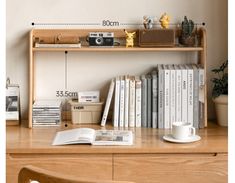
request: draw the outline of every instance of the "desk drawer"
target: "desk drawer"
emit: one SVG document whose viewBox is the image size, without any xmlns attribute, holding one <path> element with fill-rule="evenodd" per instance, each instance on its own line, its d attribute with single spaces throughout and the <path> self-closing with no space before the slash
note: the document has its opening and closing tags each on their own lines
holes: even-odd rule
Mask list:
<svg viewBox="0 0 235 183">
<path fill-rule="evenodd" d="M 7 183 L 17 183 L 17 178 L 19 171 L 23 166 L 28 165 L 34 165 L 38 167 L 68 175 L 73 175 L 77 176 L 81 178 L 107 179 L 112 180 L 112 155 L 102 155 L 98 154 L 90 155 L 65 154 L 64 154 L 7 154 L 7 160 L 6 158 L 7 168 Z"/>
<path fill-rule="evenodd" d="M 114 155 L 114 180 L 127 180 L 134 181 L 138 183 L 178 183 L 227 183 L 227 154 L 158 154 L 160 155 L 152 154 L 132 155 Z"/>
</svg>

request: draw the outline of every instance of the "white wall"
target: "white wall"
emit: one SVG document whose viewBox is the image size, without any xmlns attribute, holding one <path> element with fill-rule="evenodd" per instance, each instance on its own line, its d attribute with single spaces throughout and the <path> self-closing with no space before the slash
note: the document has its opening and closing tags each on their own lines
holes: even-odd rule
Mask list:
<svg viewBox="0 0 235 183">
<path fill-rule="evenodd" d="M 141 23 L 143 15 L 155 15 L 159 18 L 162 13 L 166 12 L 171 15 L 172 23 L 179 23 L 185 15 L 196 22 L 206 22 L 206 26 L 208 38 L 208 77 L 209 91 L 208 89 L 209 103 L 208 108 L 209 118 L 214 118 L 214 111 L 211 99 L 211 84 L 210 80 L 213 75 L 209 72 L 212 68 L 217 66 L 227 58 L 227 0 L 167 0 L 163 1 L 157 0 L 140 1 L 132 0 L 120 0 L 116 1 L 104 0 L 95 1 L 89 0 L 24 0 L 19 1 L 15 0 L 7 0 L 7 29 L 6 50 L 7 56 L 6 67 L 7 75 L 13 83 L 18 83 L 21 88 L 21 107 L 23 118 L 27 118 L 28 90 L 28 32 L 32 27 L 30 22 L 47 23 L 63 23 L 90 22 L 99 23 L 104 19 L 114 20 L 124 23 Z M 189 54 L 163 53 L 69 53 L 68 58 L 68 86 L 71 91 L 100 89 L 104 97 L 106 94 L 110 78 L 120 74 L 140 74 L 146 72 L 158 63 L 185 63 L 190 58 Z M 37 96 L 42 98 L 49 97 L 55 97 L 55 91 L 63 89 L 64 83 L 64 53 L 38 53 L 36 56 L 36 65 L 38 66 L 36 71 L 37 85 Z M 74 26 L 71 28 L 81 28 L 81 26 Z M 88 27 L 87 28 L 98 28 L 100 27 Z M 57 28 L 63 28 L 62 25 Z"/>
</svg>

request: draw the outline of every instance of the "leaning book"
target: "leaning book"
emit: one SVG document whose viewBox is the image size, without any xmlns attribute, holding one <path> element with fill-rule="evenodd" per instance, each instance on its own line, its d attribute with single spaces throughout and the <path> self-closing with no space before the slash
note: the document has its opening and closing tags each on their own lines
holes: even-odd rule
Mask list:
<svg viewBox="0 0 235 183">
<path fill-rule="evenodd" d="M 61 145 L 78 144 L 82 144 L 103 145 L 133 145 L 133 132 L 128 130 L 96 130 L 89 128 L 75 128 L 77 129 L 66 130 L 57 132 L 52 144 L 53 145 Z"/>
</svg>

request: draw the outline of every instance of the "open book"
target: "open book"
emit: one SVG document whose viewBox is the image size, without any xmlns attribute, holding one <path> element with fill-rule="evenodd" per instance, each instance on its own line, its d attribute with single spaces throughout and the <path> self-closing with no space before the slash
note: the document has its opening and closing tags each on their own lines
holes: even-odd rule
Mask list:
<svg viewBox="0 0 235 183">
<path fill-rule="evenodd" d="M 77 128 L 75 129 L 74 129 L 62 131 L 57 132 L 52 144 L 53 145 L 57 145 L 78 144 L 83 144 L 102 145 L 132 145 L 133 143 L 133 135 L 132 131 L 122 130 L 96 130 L 89 128 Z"/>
</svg>

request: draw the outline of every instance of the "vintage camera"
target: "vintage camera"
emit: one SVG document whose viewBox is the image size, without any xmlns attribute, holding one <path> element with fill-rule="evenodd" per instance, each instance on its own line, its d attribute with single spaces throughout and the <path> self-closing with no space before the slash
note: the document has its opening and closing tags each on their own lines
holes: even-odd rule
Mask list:
<svg viewBox="0 0 235 183">
<path fill-rule="evenodd" d="M 89 46 L 114 46 L 114 33 L 112 32 L 93 32 L 89 33 Z"/>
</svg>

